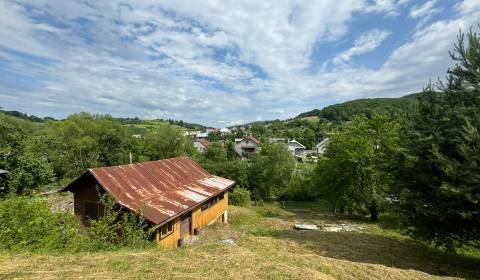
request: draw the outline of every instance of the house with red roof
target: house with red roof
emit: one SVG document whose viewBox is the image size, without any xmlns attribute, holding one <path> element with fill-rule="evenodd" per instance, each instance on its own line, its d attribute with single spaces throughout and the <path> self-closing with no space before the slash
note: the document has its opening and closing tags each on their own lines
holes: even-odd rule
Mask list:
<svg viewBox="0 0 480 280">
<path fill-rule="evenodd" d="M 253 156 L 259 152 L 261 142 L 256 138 L 252 136 L 248 136 L 241 139 L 236 140 L 235 143 L 235 150 L 240 157 L 243 158 L 249 158 Z"/>
</svg>

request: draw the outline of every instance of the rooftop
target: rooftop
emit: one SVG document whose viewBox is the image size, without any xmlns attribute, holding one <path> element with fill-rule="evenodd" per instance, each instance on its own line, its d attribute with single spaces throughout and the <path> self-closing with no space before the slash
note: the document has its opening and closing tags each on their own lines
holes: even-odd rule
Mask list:
<svg viewBox="0 0 480 280">
<path fill-rule="evenodd" d="M 234 185 L 234 181 L 210 174 L 188 157 L 178 157 L 169 159 L 109 167 L 90 168 L 61 191 L 71 191 L 78 187 L 82 186 L 81 180 L 87 176 L 93 176 L 99 184 L 115 198 L 118 203 L 127 208 L 136 212 L 143 210 L 145 218 L 156 224 L 163 223 L 192 209 L 203 202 Z"/>
</svg>

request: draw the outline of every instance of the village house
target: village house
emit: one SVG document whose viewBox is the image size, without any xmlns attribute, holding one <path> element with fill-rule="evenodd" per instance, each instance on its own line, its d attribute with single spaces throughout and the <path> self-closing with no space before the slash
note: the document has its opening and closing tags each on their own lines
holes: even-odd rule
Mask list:
<svg viewBox="0 0 480 280">
<path fill-rule="evenodd" d="M 207 127 L 206 130 L 206 132 L 207 134 L 215 132 L 219 132 L 220 130 L 221 129 L 211 127 Z"/>
<path fill-rule="evenodd" d="M 103 214 L 103 206 L 99 202 L 100 196 L 98 190 L 109 193 L 126 211 L 143 212 L 144 217 L 156 231 L 156 240 L 160 246 L 173 247 L 188 243 L 192 236 L 197 235 L 205 226 L 218 222 L 227 223 L 228 190 L 234 186 L 234 181 L 210 174 L 188 157 L 177 157 L 168 159 L 110 167 L 90 168 L 61 191 L 71 191 L 74 195 L 74 212 L 80 219 L 82 226 L 88 226 L 90 219 L 98 219 Z"/>
<path fill-rule="evenodd" d="M 196 134 L 196 139 L 204 139 L 208 138 L 208 134 L 210 133 L 207 132 L 200 132 Z"/>
<path fill-rule="evenodd" d="M 197 150 L 198 152 L 203 153 L 205 152 L 208 147 L 211 143 L 211 142 L 205 139 L 199 139 L 194 142 L 194 146 Z"/>
<path fill-rule="evenodd" d="M 254 155 L 259 152 L 260 146 L 260 141 L 254 137 L 252 136 L 248 136 L 241 139 L 235 139 L 235 150 L 240 157 L 244 158 L 248 158 Z"/>
<path fill-rule="evenodd" d="M 306 153 L 305 154 L 306 147 L 297 141 L 295 140 L 290 140 L 287 144 L 287 149 L 297 158 L 303 159 L 305 157 Z"/>
<path fill-rule="evenodd" d="M 325 152 L 327 146 L 330 140 L 330 138 L 326 138 L 324 139 L 316 145 L 315 145 L 313 149 L 313 153 L 319 156 L 322 156 Z"/>
<path fill-rule="evenodd" d="M 220 132 L 222 136 L 225 136 L 231 133 L 231 131 L 227 128 L 224 128 L 220 129 Z"/>
<path fill-rule="evenodd" d="M 192 130 L 191 129 L 187 129 L 184 133 L 183 135 L 186 137 L 195 138 L 197 134 L 198 133 L 200 132 Z"/>
</svg>

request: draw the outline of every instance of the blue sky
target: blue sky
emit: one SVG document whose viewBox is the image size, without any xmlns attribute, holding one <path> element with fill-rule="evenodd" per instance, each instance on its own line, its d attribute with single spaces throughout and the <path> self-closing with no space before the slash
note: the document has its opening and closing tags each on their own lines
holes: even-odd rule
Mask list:
<svg viewBox="0 0 480 280">
<path fill-rule="evenodd" d="M 480 16 L 480 0 L 447 1 L 383 0 L 302 1 L 215 0 L 203 1 L 114 0 L 106 1 L 77 0 L 49 1 L 20 1 L 0 0 L 0 106 L 8 110 L 16 110 L 32 114 L 62 118 L 79 111 L 108 114 L 121 117 L 136 116 L 143 118 L 172 118 L 219 127 L 260 120 L 289 118 L 305 111 L 353 99 L 375 97 L 396 97 L 420 91 L 428 82 L 444 75 L 451 62 L 447 53 L 452 47 L 459 29 L 467 30 Z"/>
</svg>

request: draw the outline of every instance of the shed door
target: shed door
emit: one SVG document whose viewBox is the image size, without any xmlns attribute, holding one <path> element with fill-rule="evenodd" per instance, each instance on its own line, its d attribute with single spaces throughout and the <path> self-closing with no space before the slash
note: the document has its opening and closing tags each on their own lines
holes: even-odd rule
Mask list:
<svg viewBox="0 0 480 280">
<path fill-rule="evenodd" d="M 190 235 L 191 223 L 191 213 L 190 213 L 183 215 L 181 218 L 181 226 L 180 230 L 181 236 L 182 237 L 186 235 Z"/>
</svg>

